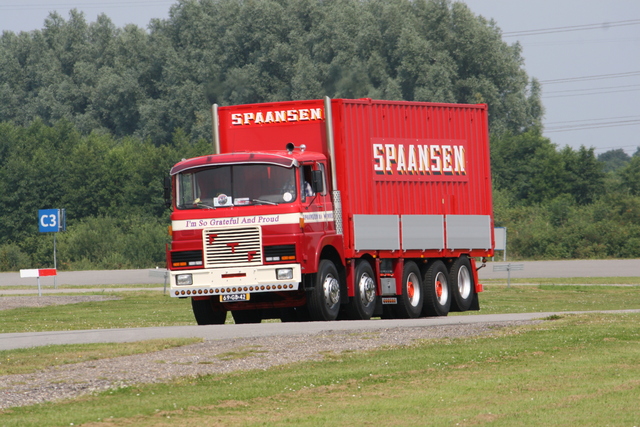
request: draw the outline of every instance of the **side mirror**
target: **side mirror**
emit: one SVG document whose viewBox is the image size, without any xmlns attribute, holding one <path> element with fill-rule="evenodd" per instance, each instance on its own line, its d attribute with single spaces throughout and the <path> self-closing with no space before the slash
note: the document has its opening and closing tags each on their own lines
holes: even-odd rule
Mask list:
<svg viewBox="0 0 640 427">
<path fill-rule="evenodd" d="M 167 208 L 171 207 L 172 203 L 171 199 L 172 193 L 172 185 L 171 177 L 169 176 L 165 176 L 164 179 L 164 199 L 165 205 Z"/>
<path fill-rule="evenodd" d="M 323 194 L 325 193 L 323 172 L 320 170 L 315 170 L 313 171 L 312 172 L 312 182 L 311 184 L 313 189 L 315 193 L 319 193 Z"/>
</svg>

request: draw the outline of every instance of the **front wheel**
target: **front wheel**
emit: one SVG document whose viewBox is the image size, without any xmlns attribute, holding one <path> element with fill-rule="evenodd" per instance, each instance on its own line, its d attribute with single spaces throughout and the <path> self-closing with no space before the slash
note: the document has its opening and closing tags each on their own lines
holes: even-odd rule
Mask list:
<svg viewBox="0 0 640 427">
<path fill-rule="evenodd" d="M 353 320 L 367 320 L 371 318 L 375 309 L 376 299 L 376 285 L 373 270 L 368 261 L 362 259 L 357 265 L 355 272 L 355 284 L 354 297 L 350 299 L 348 310 L 349 318 Z"/>
<path fill-rule="evenodd" d="M 447 271 L 446 267 L 443 262 L 438 260 L 429 265 L 424 276 L 425 304 L 424 303 L 423 316 L 445 316 L 449 313 L 451 304 L 451 295 Z"/>
<path fill-rule="evenodd" d="M 196 299 L 192 298 L 191 301 L 194 316 L 198 325 L 205 325 L 224 324 L 226 320 L 227 314 L 227 310 L 218 310 L 214 308 L 212 298 L 204 299 Z"/>
<path fill-rule="evenodd" d="M 402 318 L 416 318 L 420 316 L 423 307 L 424 299 L 424 295 L 422 287 L 422 282 L 420 276 L 420 271 L 417 266 L 412 260 L 404 264 L 402 290 L 402 295 L 399 296 L 396 308 L 396 316 Z"/>
<path fill-rule="evenodd" d="M 341 290 L 338 272 L 332 261 L 328 260 L 322 260 L 319 265 L 314 288 L 310 293 L 308 300 L 309 313 L 312 320 L 317 321 L 331 321 L 336 319 L 339 313 L 340 309 Z"/>
</svg>

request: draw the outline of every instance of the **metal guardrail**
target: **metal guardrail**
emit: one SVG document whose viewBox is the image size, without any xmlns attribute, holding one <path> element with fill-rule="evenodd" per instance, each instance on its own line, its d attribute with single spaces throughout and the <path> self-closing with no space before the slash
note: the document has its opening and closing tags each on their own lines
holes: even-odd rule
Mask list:
<svg viewBox="0 0 640 427">
<path fill-rule="evenodd" d="M 508 281 L 507 284 L 509 288 L 510 286 L 510 279 L 511 271 L 517 271 L 524 270 L 524 264 L 517 264 L 507 263 L 509 264 L 498 265 L 494 265 L 493 267 L 493 271 L 507 271 L 507 277 Z"/>
</svg>

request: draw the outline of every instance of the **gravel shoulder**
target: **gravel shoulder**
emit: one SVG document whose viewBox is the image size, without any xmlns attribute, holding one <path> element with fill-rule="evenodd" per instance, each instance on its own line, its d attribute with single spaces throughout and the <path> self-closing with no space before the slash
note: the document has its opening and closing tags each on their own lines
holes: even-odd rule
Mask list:
<svg viewBox="0 0 640 427">
<path fill-rule="evenodd" d="M 214 374 L 222 374 L 242 370 L 267 369 L 274 366 L 309 360 L 320 360 L 328 353 L 338 354 L 345 351 L 366 351 L 383 347 L 412 345 L 417 340 L 464 337 L 491 334 L 505 327 L 534 323 L 534 321 L 514 321 L 485 323 L 470 325 L 450 325 L 353 331 L 331 331 L 298 335 L 212 340 L 201 343 L 144 354 L 91 361 L 54 367 L 30 374 L 0 376 L 0 409 L 60 400 L 138 384 L 164 382 L 175 378 Z M 80 302 L 95 296 L 49 296 L 37 298 L 39 304 L 58 304 Z M 19 298 L 9 303 L 6 296 L 0 299 L 1 310 L 8 304 L 19 304 Z M 26 297 L 30 301 L 22 301 L 30 303 L 35 299 Z"/>
</svg>

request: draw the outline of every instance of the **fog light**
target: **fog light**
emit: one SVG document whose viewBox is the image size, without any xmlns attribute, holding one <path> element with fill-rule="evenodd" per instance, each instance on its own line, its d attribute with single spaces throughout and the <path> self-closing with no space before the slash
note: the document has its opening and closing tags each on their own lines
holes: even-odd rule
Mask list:
<svg viewBox="0 0 640 427">
<path fill-rule="evenodd" d="M 181 274 L 176 276 L 176 285 L 180 286 L 184 286 L 191 285 L 193 284 L 192 275 L 193 274 Z"/>
<path fill-rule="evenodd" d="M 277 280 L 292 280 L 293 278 L 293 269 L 289 268 L 285 268 L 287 269 L 276 269 Z"/>
</svg>

